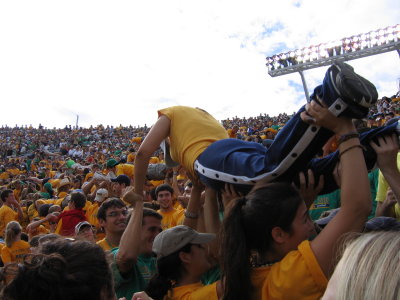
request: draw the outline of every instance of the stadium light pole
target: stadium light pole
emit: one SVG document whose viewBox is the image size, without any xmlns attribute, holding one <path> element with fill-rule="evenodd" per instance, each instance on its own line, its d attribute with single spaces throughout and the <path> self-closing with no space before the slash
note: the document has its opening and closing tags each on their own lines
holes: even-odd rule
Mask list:
<svg viewBox="0 0 400 300">
<path fill-rule="evenodd" d="M 271 77 L 275 77 L 292 73 L 299 72 L 301 77 L 305 94 L 308 102 L 309 95 L 303 71 L 324 66 L 330 65 L 338 61 L 346 61 L 374 55 L 396 50 L 400 57 L 400 24 L 345 38 L 339 40 L 306 47 L 289 52 L 276 54 L 266 58 L 267 61 L 268 73 Z"/>
</svg>

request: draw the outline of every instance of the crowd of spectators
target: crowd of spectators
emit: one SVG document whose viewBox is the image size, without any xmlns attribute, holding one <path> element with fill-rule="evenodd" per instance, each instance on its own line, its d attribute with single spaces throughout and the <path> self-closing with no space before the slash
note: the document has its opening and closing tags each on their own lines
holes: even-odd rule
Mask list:
<svg viewBox="0 0 400 300">
<path fill-rule="evenodd" d="M 215 217 L 205 203 L 200 215 L 190 213 L 187 205 L 199 206 L 204 196 L 198 182 L 192 180 L 182 167 L 166 168 L 164 160 L 164 154 L 160 147 L 151 157 L 149 171 L 145 185 L 144 208 L 139 206 L 132 190 L 136 153 L 151 128 L 145 127 L 102 126 L 83 128 L 66 127 L 62 129 L 47 129 L 40 125 L 38 129 L 31 126 L 15 127 L 1 126 L 0 131 L 0 187 L 1 197 L 0 220 L 0 249 L 2 269 L 1 276 L 5 299 L 18 299 L 18 290 L 25 280 L 33 280 L 49 289 L 54 275 L 64 282 L 54 294 L 57 299 L 64 299 L 63 292 L 82 278 L 90 281 L 87 292 L 77 287 L 73 292 L 75 298 L 102 299 L 113 299 L 114 291 L 118 298 L 147 297 L 144 293 L 133 297 L 134 292 L 142 291 L 160 266 L 177 246 L 163 245 L 162 236 L 181 237 L 192 241 L 189 248 L 183 251 L 190 252 L 191 246 L 210 243 L 210 260 L 199 266 L 199 258 L 176 257 L 166 265 L 178 264 L 181 271 L 190 274 L 205 284 L 215 284 L 219 276 L 214 240 L 215 236 L 204 236 L 187 228 L 194 227 L 200 232 L 218 232 L 209 223 Z M 365 226 L 370 231 L 381 229 L 400 229 L 400 202 L 380 171 L 377 169 L 369 174 L 373 204 L 373 209 Z M 248 118 L 230 118 L 221 121 L 230 138 L 256 142 L 268 147 L 292 116 L 283 113 L 274 117 L 264 114 Z M 400 96 L 380 98 L 375 107 L 371 108 L 368 118 L 357 123 L 358 129 L 382 126 L 400 116 Z M 320 195 L 309 203 L 309 214 L 319 230 L 329 222 L 341 206 L 340 191 L 325 195 Z M 75 264 L 90 267 L 93 257 L 87 253 L 93 253 L 103 262 L 111 264 L 111 270 L 103 265 L 91 268 L 93 272 L 104 272 L 97 284 L 86 278 Z M 222 198 L 218 199 L 220 218 L 224 215 L 223 202 L 238 196 L 234 191 L 226 190 Z M 321 151 L 321 157 L 337 150 L 337 138 L 333 137 Z M 159 291 L 160 282 L 166 278 L 152 278 L 150 292 Z M 62 254 L 65 248 L 80 254 L 80 258 Z M 182 292 L 172 285 L 166 288 L 163 297 L 171 290 L 177 295 Z M 208 298 L 210 290 L 202 290 L 195 299 Z M 23 292 L 35 299 L 41 298 L 27 288 Z M 25 268 L 18 272 L 11 267 L 18 263 Z M 174 281 L 185 284 L 184 280 L 178 276 Z M 74 266 L 77 270 L 71 271 L 66 265 Z M 158 249 L 151 248 L 155 239 Z M 161 230 L 167 233 L 155 238 Z M 396 160 L 400 168 L 400 155 Z M 157 175 L 151 175 L 151 167 Z M 105 251 L 100 254 L 98 246 Z M 73 247 L 67 243 L 77 243 Z"/>
</svg>

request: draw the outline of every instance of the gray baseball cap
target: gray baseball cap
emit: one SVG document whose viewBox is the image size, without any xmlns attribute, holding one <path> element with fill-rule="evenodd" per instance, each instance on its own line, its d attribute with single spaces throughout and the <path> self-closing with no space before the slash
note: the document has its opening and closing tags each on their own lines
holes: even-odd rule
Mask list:
<svg viewBox="0 0 400 300">
<path fill-rule="evenodd" d="M 159 233 L 154 240 L 152 249 L 154 253 L 156 253 L 158 259 L 169 255 L 179 250 L 188 244 L 206 244 L 210 242 L 215 238 L 215 234 L 209 233 L 200 233 L 189 227 L 184 225 L 179 225 L 174 227 L 173 227 Z"/>
</svg>

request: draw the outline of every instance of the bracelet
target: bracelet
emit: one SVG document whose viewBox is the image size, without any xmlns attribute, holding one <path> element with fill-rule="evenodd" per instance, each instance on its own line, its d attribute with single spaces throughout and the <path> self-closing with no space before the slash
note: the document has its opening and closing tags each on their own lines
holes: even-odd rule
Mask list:
<svg viewBox="0 0 400 300">
<path fill-rule="evenodd" d="M 351 139 L 355 138 L 359 138 L 359 135 L 360 134 L 352 132 L 354 133 L 345 134 L 340 136 L 338 140 L 338 145 L 339 145 L 344 142 Z"/>
<path fill-rule="evenodd" d="M 197 219 L 199 215 L 198 214 L 198 213 L 191 212 L 187 211 L 185 211 L 184 214 L 185 217 L 192 219 Z"/>
<path fill-rule="evenodd" d="M 342 155 L 346 153 L 348 151 L 355 148 L 359 148 L 363 150 L 364 151 L 367 149 L 363 146 L 359 144 L 358 145 L 354 145 L 349 147 L 341 152 L 339 155 L 339 160 L 341 159 Z"/>
<path fill-rule="evenodd" d="M 179 174 L 177 172 L 173 172 L 173 175 L 177 176 Z"/>
</svg>

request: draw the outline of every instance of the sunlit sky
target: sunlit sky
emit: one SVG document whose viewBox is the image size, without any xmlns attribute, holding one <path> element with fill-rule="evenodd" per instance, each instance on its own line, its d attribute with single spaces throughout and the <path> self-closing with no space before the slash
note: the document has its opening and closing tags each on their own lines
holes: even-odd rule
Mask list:
<svg viewBox="0 0 400 300">
<path fill-rule="evenodd" d="M 292 74 L 273 78 L 269 76 L 265 64 L 267 56 L 382 28 L 399 23 L 400 5 L 399 0 L 364 1 L 360 0 L 248 1 L 223 0 L 141 1 L 74 1 L 0 1 L 0 95 L 1 111 L 0 126 L 42 125 L 49 128 L 74 125 L 79 114 L 79 126 L 88 127 L 92 125 L 151 125 L 156 121 L 158 109 L 174 105 L 200 106 L 220 120 L 235 116 L 248 117 L 266 113 L 273 116 L 282 112 L 293 113 L 306 101 L 299 74 Z M 356 70 L 376 84 L 380 96 L 391 96 L 398 91 L 400 72 L 399 54 L 391 52 L 351 61 Z M 327 67 L 304 71 L 310 92 L 321 82 Z"/>
</svg>

